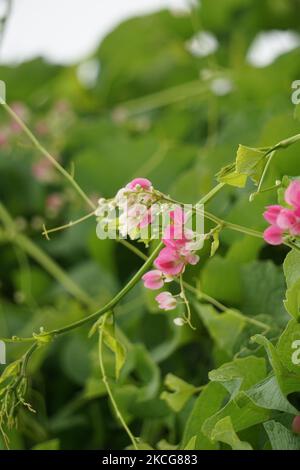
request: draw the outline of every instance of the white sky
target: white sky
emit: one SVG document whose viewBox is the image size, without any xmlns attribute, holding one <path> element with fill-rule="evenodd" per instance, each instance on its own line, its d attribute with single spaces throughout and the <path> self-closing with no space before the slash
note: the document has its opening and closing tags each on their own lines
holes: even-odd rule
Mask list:
<svg viewBox="0 0 300 470">
<path fill-rule="evenodd" d="M 190 0 L 14 0 L 13 8 L 0 51 L 0 61 L 4 63 L 19 62 L 41 55 L 52 61 L 59 63 L 71 63 L 76 62 L 92 52 L 102 38 L 119 23 L 124 19 L 134 16 L 168 7 L 176 9 L 186 9 L 191 2 Z"/>
<path fill-rule="evenodd" d="M 125 19 L 135 16 L 159 10 L 166 7 L 176 10 L 186 10 L 197 0 L 13 0 L 13 7 L 0 50 L 0 63 L 16 63 L 39 56 L 43 56 L 50 61 L 63 64 L 76 63 L 90 54 L 98 45 L 101 39 L 118 24 Z M 248 53 L 248 61 L 257 67 L 263 67 L 271 63 L 281 54 L 300 45 L 300 36 L 291 31 L 270 31 L 261 33 L 254 41 Z M 0 0 L 0 15 L 5 4 L 5 0 Z"/>
</svg>

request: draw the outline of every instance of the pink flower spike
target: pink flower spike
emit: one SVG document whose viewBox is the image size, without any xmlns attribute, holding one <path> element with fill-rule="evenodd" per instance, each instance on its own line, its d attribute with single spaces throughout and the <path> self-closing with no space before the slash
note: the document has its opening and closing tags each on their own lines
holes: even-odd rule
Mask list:
<svg viewBox="0 0 300 470">
<path fill-rule="evenodd" d="M 268 243 L 272 245 L 280 245 L 283 241 L 283 230 L 282 230 L 278 227 L 273 225 L 269 227 L 264 231 L 264 240 Z"/>
<path fill-rule="evenodd" d="M 279 214 L 276 220 L 276 224 L 280 229 L 285 230 L 289 230 L 295 224 L 297 220 L 293 210 L 287 209 L 282 209 Z"/>
<path fill-rule="evenodd" d="M 185 223 L 187 218 L 185 213 L 183 209 L 179 206 L 176 206 L 174 210 L 170 211 L 169 215 L 172 220 L 173 220 L 175 225 L 181 225 Z"/>
<path fill-rule="evenodd" d="M 126 188 L 133 190 L 135 190 L 137 186 L 139 186 L 144 189 L 147 190 L 151 188 L 152 186 L 152 184 L 148 179 L 144 178 L 136 178 L 126 185 Z"/>
<path fill-rule="evenodd" d="M 293 180 L 288 187 L 285 192 L 285 201 L 292 206 L 296 208 L 300 208 L 300 180 Z"/>
<path fill-rule="evenodd" d="M 156 290 L 162 288 L 164 284 L 163 275 L 161 271 L 157 270 L 153 270 L 148 272 L 141 278 L 143 279 L 145 287 L 152 290 Z"/>
<path fill-rule="evenodd" d="M 154 263 L 155 267 L 161 271 L 166 275 L 175 276 L 183 272 L 185 265 L 181 259 L 179 254 L 174 250 L 168 247 L 162 249 Z"/>
<path fill-rule="evenodd" d="M 267 206 L 266 210 L 263 214 L 264 219 L 271 224 L 276 224 L 276 221 L 278 216 L 282 209 L 282 206 L 278 205 L 270 205 L 272 206 Z"/>
<path fill-rule="evenodd" d="M 175 249 L 182 247 L 186 244 L 185 243 L 189 241 L 185 236 L 184 234 L 184 230 L 183 226 L 168 225 L 165 230 L 164 232 L 163 239 L 164 244 L 168 247 Z"/>
<path fill-rule="evenodd" d="M 155 299 L 158 303 L 160 308 L 167 311 L 175 309 L 177 305 L 177 301 L 175 297 L 169 292 L 163 292 L 161 293 L 155 297 Z"/>
</svg>

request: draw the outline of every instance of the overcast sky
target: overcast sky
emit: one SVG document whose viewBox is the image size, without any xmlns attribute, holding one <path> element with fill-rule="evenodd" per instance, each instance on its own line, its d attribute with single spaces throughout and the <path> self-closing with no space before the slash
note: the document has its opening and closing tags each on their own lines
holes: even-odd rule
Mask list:
<svg viewBox="0 0 300 470">
<path fill-rule="evenodd" d="M 101 39 L 120 22 L 127 18 L 147 12 L 152 12 L 167 7 L 178 9 L 186 8 L 192 0 L 14 0 L 13 8 L 0 52 L 0 62 L 17 62 L 41 55 L 52 61 L 62 63 L 69 63 L 76 62 L 91 52 L 98 44 Z"/>
<path fill-rule="evenodd" d="M 0 51 L 0 63 L 15 63 L 41 56 L 53 62 L 65 64 L 75 63 L 92 53 L 104 36 L 123 20 L 134 16 L 159 10 L 166 7 L 176 10 L 187 10 L 196 0 L 13 0 L 13 7 Z M 248 55 L 249 62 L 259 67 L 267 66 L 280 55 L 300 45 L 299 35 L 290 31 L 271 31 L 259 35 L 250 48 Z M 3 6 L 6 0 L 0 0 L 0 15 Z M 204 45 L 200 43 L 197 47 L 203 49 Z"/>
</svg>

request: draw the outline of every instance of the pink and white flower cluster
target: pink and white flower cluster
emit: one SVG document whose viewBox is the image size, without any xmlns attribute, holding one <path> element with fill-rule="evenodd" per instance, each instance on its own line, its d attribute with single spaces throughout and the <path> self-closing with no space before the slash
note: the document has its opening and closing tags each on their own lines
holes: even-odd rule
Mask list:
<svg viewBox="0 0 300 470">
<path fill-rule="evenodd" d="M 201 247 L 201 242 L 197 241 L 197 236 L 193 231 L 186 229 L 184 225 L 187 217 L 181 208 L 177 207 L 169 212 L 170 218 L 170 224 L 166 228 L 163 235 L 163 242 L 165 246 L 160 252 L 154 263 L 155 269 L 148 272 L 142 277 L 145 287 L 152 290 L 156 290 L 161 288 L 167 283 L 182 275 L 187 265 L 196 265 L 199 261 L 199 256 L 194 252 Z M 166 291 L 156 296 L 159 307 L 164 310 L 172 310 L 176 308 L 177 304 L 177 299 L 170 292 Z"/>
<path fill-rule="evenodd" d="M 117 221 L 117 226 L 119 234 L 123 237 L 129 236 L 133 240 L 140 238 L 141 230 L 147 228 L 154 218 L 156 213 L 158 213 L 160 209 L 155 203 L 157 199 L 152 183 L 147 178 L 136 178 L 123 188 L 121 188 L 113 199 L 109 200 L 102 198 L 98 200 L 98 207 L 95 213 L 96 216 L 102 218 L 102 222 L 107 223 Z"/>
<path fill-rule="evenodd" d="M 264 238 L 266 242 L 272 245 L 280 245 L 284 240 L 284 236 L 296 237 L 300 235 L 300 180 L 295 180 L 291 182 L 286 190 L 284 195 L 285 201 L 289 207 L 284 207 L 280 205 L 274 205 L 268 206 L 266 211 L 263 214 L 265 220 L 271 224 L 264 232 Z"/>
<path fill-rule="evenodd" d="M 164 245 L 154 263 L 155 269 L 148 272 L 143 277 L 145 287 L 152 290 L 161 289 L 167 283 L 182 275 L 187 265 L 194 265 L 198 263 L 199 257 L 195 252 L 203 246 L 204 235 L 197 233 L 188 227 L 188 223 L 191 219 L 191 211 L 185 213 L 181 206 L 172 203 L 161 193 L 154 189 L 152 184 L 147 178 L 136 178 L 123 188 L 121 188 L 113 199 L 107 200 L 103 198 L 99 199 L 95 214 L 99 219 L 100 224 L 114 226 L 122 237 L 128 236 L 133 240 L 140 238 L 145 241 L 148 237 L 143 237 L 143 229 L 152 228 L 148 239 L 162 237 Z M 159 294 L 156 298 L 160 308 L 166 310 L 174 310 L 177 305 L 177 298 L 167 291 Z M 162 215 L 160 220 L 158 217 L 158 227 L 156 224 L 158 215 Z"/>
</svg>

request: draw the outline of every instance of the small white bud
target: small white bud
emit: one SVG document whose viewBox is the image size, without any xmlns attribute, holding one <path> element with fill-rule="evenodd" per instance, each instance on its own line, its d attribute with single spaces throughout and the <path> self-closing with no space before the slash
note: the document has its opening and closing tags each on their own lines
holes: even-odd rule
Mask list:
<svg viewBox="0 0 300 470">
<path fill-rule="evenodd" d="M 180 317 L 178 317 L 173 320 L 173 321 L 176 326 L 180 326 L 180 327 L 184 325 L 185 323 L 185 321 Z"/>
</svg>

